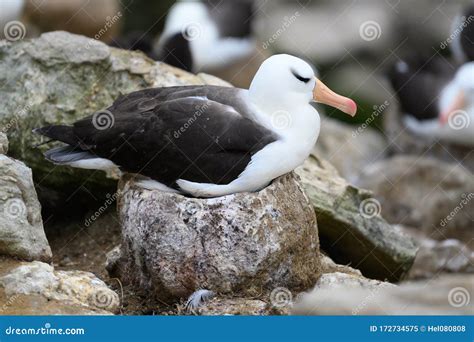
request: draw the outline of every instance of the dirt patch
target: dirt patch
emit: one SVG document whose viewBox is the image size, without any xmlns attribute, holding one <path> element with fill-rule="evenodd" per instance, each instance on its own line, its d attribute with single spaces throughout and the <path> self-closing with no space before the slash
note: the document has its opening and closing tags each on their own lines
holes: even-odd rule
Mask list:
<svg viewBox="0 0 474 342">
<path fill-rule="evenodd" d="M 172 314 L 177 306 L 166 303 L 152 303 L 149 299 L 140 297 L 130 288 L 122 285 L 118 279 L 110 278 L 105 268 L 106 254 L 120 242 L 120 225 L 114 209 L 110 209 L 88 225 L 86 225 L 86 219 L 91 215 L 86 215 L 83 220 L 77 219 L 68 222 L 63 219 L 47 222 L 44 227 L 53 253 L 53 263 L 55 268 L 59 270 L 79 270 L 91 272 L 104 281 L 111 288 L 119 294 L 122 303 L 120 313 L 124 315 L 139 315 Z"/>
</svg>

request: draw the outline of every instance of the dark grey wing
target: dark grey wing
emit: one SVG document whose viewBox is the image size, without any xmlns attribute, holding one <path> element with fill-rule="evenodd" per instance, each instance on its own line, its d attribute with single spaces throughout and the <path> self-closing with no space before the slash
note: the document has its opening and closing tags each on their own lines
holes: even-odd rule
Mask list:
<svg viewBox="0 0 474 342">
<path fill-rule="evenodd" d="M 438 101 L 440 94 L 443 89 L 449 82 L 453 78 L 456 68 L 444 59 L 440 58 L 428 58 L 413 55 L 395 64 L 389 74 L 389 77 L 393 88 L 398 96 L 403 112 L 411 115 L 420 120 L 432 119 L 438 117 L 439 113 L 438 105 Z"/>
<path fill-rule="evenodd" d="M 243 90 L 238 88 L 215 86 L 205 86 L 200 85 L 196 86 L 178 86 L 146 89 L 130 93 L 119 97 L 108 110 L 112 111 L 116 115 L 127 115 L 130 113 L 136 113 L 151 110 L 161 103 L 172 100 L 188 98 L 190 97 L 207 99 L 231 107 L 241 115 L 248 118 L 252 118 L 251 110 L 243 100 L 240 94 Z"/>
<path fill-rule="evenodd" d="M 252 34 L 252 26 L 254 14 L 254 0 L 202 0 L 208 9 L 210 18 L 212 18 L 217 26 L 221 37 L 244 38 L 249 38 Z"/>
<path fill-rule="evenodd" d="M 140 94 L 134 93 L 121 98 L 107 110 L 114 116 L 114 125 L 106 129 L 97 129 L 92 116 L 74 123 L 74 135 L 80 140 L 82 148 L 98 156 L 109 159 L 128 172 L 140 173 L 174 188 L 176 180 L 183 179 L 195 182 L 226 184 L 237 178 L 250 162 L 252 155 L 278 138 L 274 133 L 240 114 L 234 107 L 208 99 L 205 95 L 210 93 L 206 86 L 193 89 L 185 87 L 177 89 L 183 93 L 180 95 L 166 87 L 158 92 L 147 90 Z M 186 92 L 191 92 L 193 96 L 181 97 Z"/>
</svg>

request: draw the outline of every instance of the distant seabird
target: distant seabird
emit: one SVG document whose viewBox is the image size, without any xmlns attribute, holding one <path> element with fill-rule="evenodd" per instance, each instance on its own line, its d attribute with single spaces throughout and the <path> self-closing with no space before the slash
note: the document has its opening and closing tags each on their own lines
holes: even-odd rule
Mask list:
<svg viewBox="0 0 474 342">
<path fill-rule="evenodd" d="M 444 58 L 433 58 L 426 61 L 422 58 L 407 58 L 396 63 L 390 75 L 392 85 L 398 96 L 403 112 L 403 122 L 408 129 L 417 135 L 467 146 L 474 146 L 474 62 L 466 63 L 457 69 Z"/>
<path fill-rule="evenodd" d="M 207 72 L 227 66 L 239 60 L 250 57 L 256 48 L 256 42 L 252 35 L 252 27 L 254 15 L 254 0 L 202 0 L 200 1 L 179 1 L 171 8 L 166 20 L 164 30 L 158 43 L 157 50 L 159 60 L 185 70 L 195 72 Z"/>
<path fill-rule="evenodd" d="M 399 61 L 395 64 L 390 74 L 391 83 L 399 98 L 403 112 L 403 121 L 405 126 L 416 135 L 466 146 L 474 146 L 474 25 L 474 3 L 465 9 L 453 22 L 450 46 L 457 63 L 453 63 L 443 57 L 430 57 L 414 55 Z"/>
<path fill-rule="evenodd" d="M 107 109 L 78 121 L 71 126 L 56 125 L 39 128 L 34 131 L 50 138 L 68 144 L 45 152 L 46 158 L 54 163 L 81 168 L 107 170 L 116 167 L 125 172 L 139 174 L 148 178 L 139 182 L 143 188 L 180 192 L 197 197 L 212 197 L 241 192 L 256 191 L 264 187 L 277 177 L 293 170 L 307 158 L 319 135 L 320 125 L 319 113 L 310 105 L 312 101 L 328 104 L 353 116 L 357 110 L 355 102 L 333 92 L 315 77 L 312 67 L 301 59 L 287 55 L 275 55 L 266 60 L 261 66 L 248 90 L 227 87 L 209 86 L 184 86 L 146 89 L 121 96 Z"/>
</svg>

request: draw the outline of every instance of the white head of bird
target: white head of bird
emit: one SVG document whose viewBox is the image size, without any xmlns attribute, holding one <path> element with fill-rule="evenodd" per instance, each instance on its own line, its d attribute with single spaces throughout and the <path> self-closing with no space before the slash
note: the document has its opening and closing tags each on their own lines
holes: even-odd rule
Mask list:
<svg viewBox="0 0 474 342">
<path fill-rule="evenodd" d="M 313 101 L 334 107 L 351 116 L 356 115 L 357 107 L 354 101 L 335 93 L 316 77 L 313 68 L 305 61 L 296 57 L 284 54 L 272 56 L 262 63 L 251 84 L 249 91 L 250 100 L 262 111 L 275 117 L 270 118 L 270 128 L 283 134 L 292 132 L 305 138 L 304 132 L 312 129 L 317 131 L 315 139 L 319 133 L 319 115 L 317 110 L 309 103 Z M 318 127 L 312 127 L 311 123 Z M 288 116 L 285 121 L 284 115 Z M 281 125 L 277 124 L 280 119 Z"/>
</svg>

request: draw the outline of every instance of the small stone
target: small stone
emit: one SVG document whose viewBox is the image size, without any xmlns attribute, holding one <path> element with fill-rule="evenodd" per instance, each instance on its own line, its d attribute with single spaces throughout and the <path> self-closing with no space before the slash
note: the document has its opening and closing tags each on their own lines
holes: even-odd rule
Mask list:
<svg viewBox="0 0 474 342">
<path fill-rule="evenodd" d="M 23 300 L 30 304 L 23 303 L 25 308 L 29 310 L 36 307 L 32 302 L 36 301 L 38 297 L 43 298 L 49 301 L 55 301 L 61 307 L 65 305 L 82 306 L 86 307 L 88 311 L 101 314 L 106 313 L 110 314 L 118 309 L 120 302 L 118 295 L 107 287 L 105 283 L 93 275 L 92 273 L 80 271 L 55 271 L 53 267 L 43 262 L 34 261 L 29 263 L 21 263 L 3 274 L 0 274 L 0 292 L 2 291 L 6 297 L 11 298 L 22 296 Z M 43 314 L 40 308 L 35 314 Z"/>
</svg>

